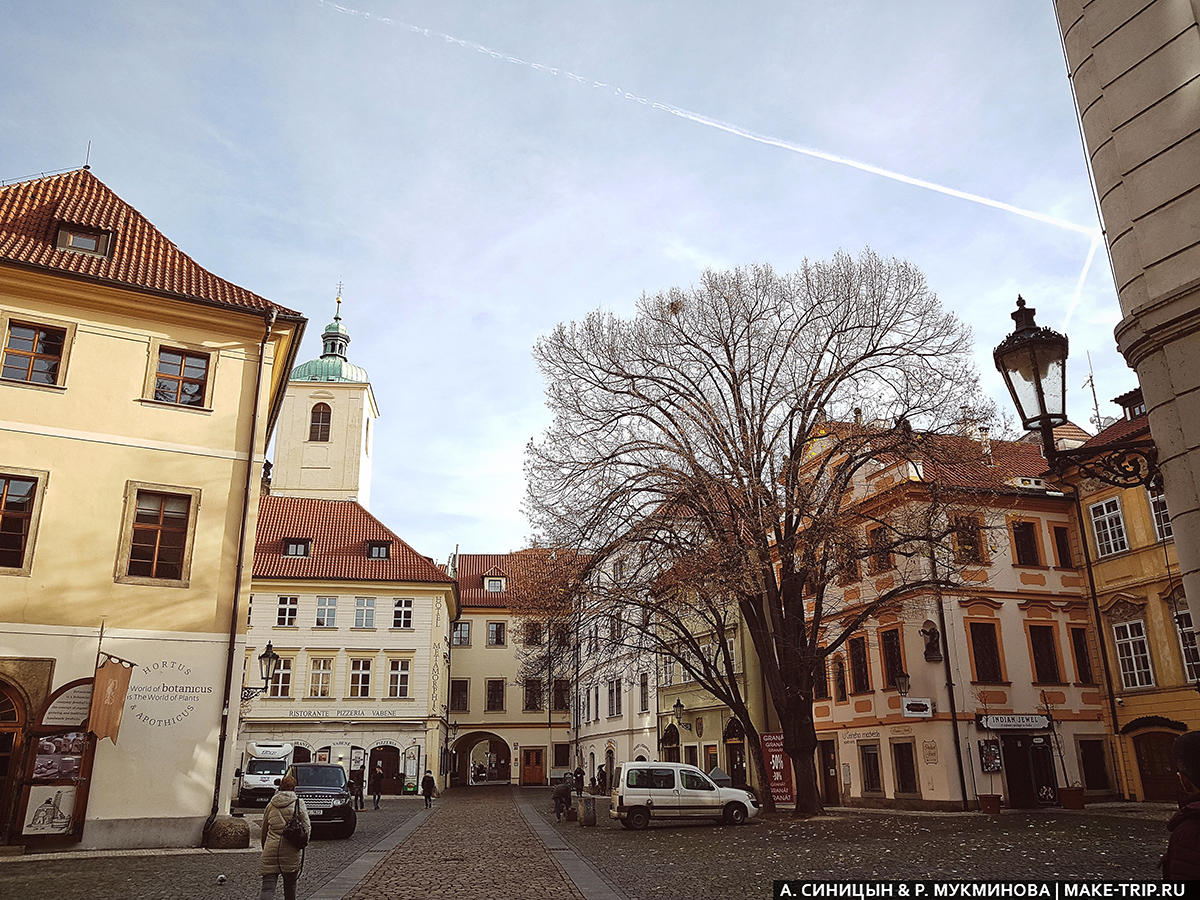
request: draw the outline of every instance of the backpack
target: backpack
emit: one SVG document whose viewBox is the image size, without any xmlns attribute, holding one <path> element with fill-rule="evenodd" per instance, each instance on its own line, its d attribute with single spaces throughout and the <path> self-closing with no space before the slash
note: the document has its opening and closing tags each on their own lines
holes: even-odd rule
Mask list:
<svg viewBox="0 0 1200 900">
<path fill-rule="evenodd" d="M 297 798 L 291 818 L 287 821 L 281 834 L 282 838 L 298 849 L 304 850 L 309 841 L 309 836 L 303 825 L 303 820 L 298 816 L 299 798 Z"/>
</svg>

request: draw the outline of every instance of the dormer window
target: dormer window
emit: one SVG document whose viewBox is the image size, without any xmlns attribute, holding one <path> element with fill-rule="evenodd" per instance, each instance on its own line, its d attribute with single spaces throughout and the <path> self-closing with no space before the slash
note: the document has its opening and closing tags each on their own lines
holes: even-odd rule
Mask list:
<svg viewBox="0 0 1200 900">
<path fill-rule="evenodd" d="M 390 549 L 391 543 L 386 541 L 368 541 L 367 554 L 370 559 L 390 559 Z"/>
<path fill-rule="evenodd" d="M 63 225 L 59 231 L 56 246 L 60 249 L 100 256 L 107 256 L 110 236 L 107 232 L 77 226 Z"/>
<path fill-rule="evenodd" d="M 1130 420 L 1146 414 L 1147 410 L 1144 400 L 1141 400 L 1136 403 L 1131 404 L 1125 408 L 1126 418 Z"/>
<path fill-rule="evenodd" d="M 497 578 L 490 577 L 485 580 L 485 587 L 488 592 L 504 592 L 504 578 Z"/>
<path fill-rule="evenodd" d="M 311 539 L 289 538 L 284 540 L 283 545 L 283 555 L 287 557 L 309 557 L 311 554 Z"/>
</svg>

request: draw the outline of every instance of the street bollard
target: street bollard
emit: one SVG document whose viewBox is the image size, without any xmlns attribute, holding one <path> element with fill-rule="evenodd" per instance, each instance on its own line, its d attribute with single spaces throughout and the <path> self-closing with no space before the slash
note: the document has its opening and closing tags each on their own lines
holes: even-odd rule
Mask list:
<svg viewBox="0 0 1200 900">
<path fill-rule="evenodd" d="M 595 826 L 596 822 L 595 799 L 589 795 L 578 799 L 578 805 L 579 823 L 581 827 Z"/>
</svg>

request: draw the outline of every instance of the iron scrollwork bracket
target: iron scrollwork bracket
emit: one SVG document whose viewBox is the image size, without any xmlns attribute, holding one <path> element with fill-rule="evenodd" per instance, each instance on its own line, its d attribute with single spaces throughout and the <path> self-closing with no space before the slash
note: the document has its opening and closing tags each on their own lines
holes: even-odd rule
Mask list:
<svg viewBox="0 0 1200 900">
<path fill-rule="evenodd" d="M 1155 446 L 1149 439 L 1117 442 L 1085 451 L 1081 448 L 1056 452 L 1055 465 L 1060 470 L 1067 466 L 1074 466 L 1083 474 L 1113 486 L 1126 487 L 1143 486 L 1149 488 L 1159 485 L 1161 476 L 1157 463 L 1157 454 Z"/>
<path fill-rule="evenodd" d="M 253 700 L 264 692 L 266 688 L 258 687 L 241 687 L 241 702 L 247 702 Z"/>
</svg>

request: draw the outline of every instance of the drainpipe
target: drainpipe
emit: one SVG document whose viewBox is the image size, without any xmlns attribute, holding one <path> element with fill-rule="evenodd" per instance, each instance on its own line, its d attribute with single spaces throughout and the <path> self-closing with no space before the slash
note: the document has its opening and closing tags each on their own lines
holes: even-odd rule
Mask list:
<svg viewBox="0 0 1200 900">
<path fill-rule="evenodd" d="M 202 829 L 202 845 L 207 846 L 209 834 L 218 816 L 220 791 L 222 786 L 224 756 L 228 735 L 230 693 L 232 689 L 243 568 L 245 560 L 245 545 L 253 488 L 254 465 L 262 379 L 265 366 L 265 351 L 276 317 L 275 309 L 264 313 L 264 333 L 260 344 L 253 403 L 251 425 L 247 451 L 247 465 L 239 532 L 234 589 L 228 636 L 222 710 L 211 811 Z"/>
<path fill-rule="evenodd" d="M 967 812 L 970 808 L 966 784 L 961 738 L 959 730 L 957 704 L 953 671 L 950 659 L 947 625 L 944 607 L 944 598 L 939 587 L 934 590 L 938 615 L 938 624 L 941 634 L 943 665 L 948 693 L 953 738 L 963 810 Z M 932 545 L 928 548 L 932 575 L 936 580 L 936 559 Z"/>
</svg>

